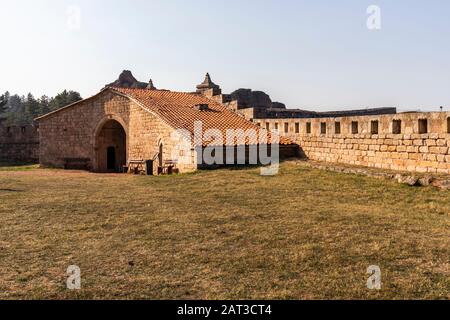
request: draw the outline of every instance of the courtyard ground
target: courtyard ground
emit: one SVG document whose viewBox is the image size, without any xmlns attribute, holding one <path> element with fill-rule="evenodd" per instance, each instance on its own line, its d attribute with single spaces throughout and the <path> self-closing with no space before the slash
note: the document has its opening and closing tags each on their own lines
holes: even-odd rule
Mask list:
<svg viewBox="0 0 450 320">
<path fill-rule="evenodd" d="M 0 299 L 45 299 L 303 299 L 450 299 L 450 192 L 429 187 L 425 188 L 410 187 L 393 182 L 367 177 L 322 171 L 291 162 L 283 164 L 279 176 L 261 177 L 258 169 L 204 171 L 187 175 L 156 177 L 121 175 L 105 175 L 74 171 L 46 170 L 35 167 L 0 167 Z M 66 290 L 66 270 L 69 265 L 79 265 L 82 275 L 82 288 L 79 292 Z M 378 264 L 382 273 L 382 290 L 374 291 L 367 288 L 367 267 Z"/>
</svg>

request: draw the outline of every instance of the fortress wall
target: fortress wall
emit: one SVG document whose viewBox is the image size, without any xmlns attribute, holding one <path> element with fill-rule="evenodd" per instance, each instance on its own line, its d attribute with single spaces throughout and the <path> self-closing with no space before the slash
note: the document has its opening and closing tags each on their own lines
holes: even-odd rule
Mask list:
<svg viewBox="0 0 450 320">
<path fill-rule="evenodd" d="M 18 126 L 6 126 L 0 125 L 0 161 L 23 162 L 30 162 L 37 163 L 39 158 L 39 137 L 38 128 L 32 125 Z"/>
<path fill-rule="evenodd" d="M 450 112 L 435 112 L 433 113 L 408 113 L 388 115 L 332 118 L 297 119 L 255 119 L 254 122 L 267 129 L 274 130 L 298 143 L 308 158 L 314 160 L 395 170 L 450 174 Z"/>
</svg>

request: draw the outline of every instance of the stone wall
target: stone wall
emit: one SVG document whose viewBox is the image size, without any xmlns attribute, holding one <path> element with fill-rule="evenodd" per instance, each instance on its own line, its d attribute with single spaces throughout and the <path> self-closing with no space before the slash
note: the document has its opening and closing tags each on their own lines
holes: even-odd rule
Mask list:
<svg viewBox="0 0 450 320">
<path fill-rule="evenodd" d="M 255 119 L 254 122 L 267 129 L 274 130 L 298 143 L 307 157 L 313 160 L 340 163 L 395 170 L 450 174 L 450 112 L 433 113 L 407 113 L 391 115 L 303 119 Z"/>
<path fill-rule="evenodd" d="M 42 166 L 47 166 L 65 168 L 69 160 L 84 160 L 87 164 L 87 169 L 98 171 L 103 167 L 100 153 L 106 152 L 106 147 L 100 143 L 98 137 L 105 125 L 109 122 L 114 120 L 122 126 L 126 134 L 126 160 L 149 160 L 157 158 L 161 144 L 163 152 L 162 160 L 178 160 L 186 164 L 180 165 L 180 172 L 196 170 L 195 155 L 177 150 L 180 141 L 172 140 L 173 129 L 151 113 L 142 109 L 138 104 L 125 97 L 110 91 L 104 91 L 98 95 L 55 113 L 39 119 L 40 131 L 40 162 Z M 158 166 L 157 161 L 154 166 Z"/>
<path fill-rule="evenodd" d="M 0 125 L 0 161 L 15 162 L 24 162 L 37 163 L 39 156 L 39 142 L 38 127 L 33 125 L 19 126 L 12 126 Z"/>
</svg>

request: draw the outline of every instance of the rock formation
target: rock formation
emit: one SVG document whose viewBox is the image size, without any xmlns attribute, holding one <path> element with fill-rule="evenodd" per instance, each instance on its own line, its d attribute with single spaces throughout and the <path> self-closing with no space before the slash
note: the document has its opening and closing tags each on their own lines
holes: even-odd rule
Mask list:
<svg viewBox="0 0 450 320">
<path fill-rule="evenodd" d="M 270 96 L 264 92 L 260 91 L 253 91 L 250 89 L 238 89 L 230 94 L 231 98 L 238 101 L 239 108 L 249 108 L 251 107 L 261 109 L 269 109 L 273 108 L 280 109 L 286 109 L 286 106 L 284 104 L 277 102 L 272 102 Z"/>
<path fill-rule="evenodd" d="M 148 87 L 150 83 L 141 82 L 136 79 L 133 75 L 131 71 L 127 70 L 124 70 L 120 75 L 118 79 L 115 81 L 105 86 L 106 87 L 114 87 L 127 88 L 144 89 Z M 152 85 L 153 87 L 153 82 Z"/>
</svg>

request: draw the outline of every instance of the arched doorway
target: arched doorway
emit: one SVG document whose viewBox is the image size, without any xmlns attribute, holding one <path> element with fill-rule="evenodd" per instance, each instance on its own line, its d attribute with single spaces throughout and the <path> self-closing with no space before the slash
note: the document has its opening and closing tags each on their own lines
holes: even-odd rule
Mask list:
<svg viewBox="0 0 450 320">
<path fill-rule="evenodd" d="M 107 120 L 98 132 L 96 139 L 96 170 L 99 172 L 120 172 L 122 168 L 126 163 L 126 132 L 120 123 L 115 120 Z"/>
</svg>

